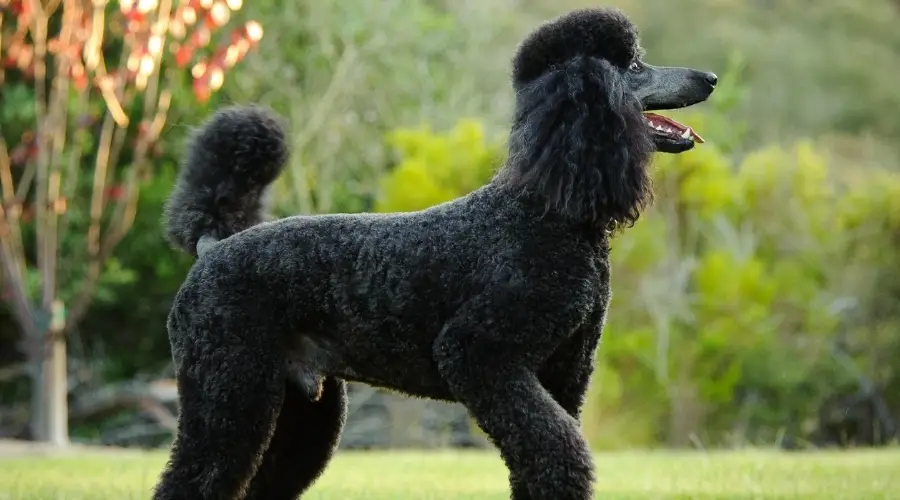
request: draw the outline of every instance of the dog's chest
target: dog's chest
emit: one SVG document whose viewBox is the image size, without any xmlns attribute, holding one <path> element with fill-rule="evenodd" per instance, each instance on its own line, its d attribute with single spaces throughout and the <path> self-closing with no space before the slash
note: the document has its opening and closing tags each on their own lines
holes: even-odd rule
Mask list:
<svg viewBox="0 0 900 500">
<path fill-rule="evenodd" d="M 592 320 L 596 323 L 592 326 L 597 330 L 598 335 L 605 322 L 606 314 L 612 294 L 610 265 L 609 256 L 609 246 L 605 243 L 598 248 L 594 260 L 594 280 L 596 288 L 596 300 L 594 314 Z"/>
</svg>

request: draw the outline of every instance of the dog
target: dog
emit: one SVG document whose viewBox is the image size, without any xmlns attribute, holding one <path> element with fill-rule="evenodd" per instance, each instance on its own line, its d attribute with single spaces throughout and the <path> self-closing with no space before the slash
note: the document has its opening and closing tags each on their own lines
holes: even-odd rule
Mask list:
<svg viewBox="0 0 900 500">
<path fill-rule="evenodd" d="M 592 498 L 595 470 L 579 420 L 610 298 L 609 239 L 634 223 L 653 198 L 649 169 L 652 152 L 682 153 L 703 140 L 689 127 L 650 111 L 684 107 L 707 100 L 717 84 L 716 74 L 687 68 L 655 67 L 643 62 L 636 27 L 618 10 L 598 8 L 573 11 L 542 25 L 520 42 L 511 64 L 515 104 L 506 159 L 488 184 L 458 199 L 412 213 L 297 216 L 264 222 L 266 190 L 282 171 L 288 155 L 282 121 L 268 110 L 253 106 L 223 108 L 193 134 L 177 182 L 164 208 L 165 232 L 175 246 L 198 257 L 175 298 L 167 323 L 180 396 L 178 430 L 169 461 L 154 492 L 154 499 L 294 499 L 308 490 L 333 457 L 346 415 L 346 381 L 362 382 L 419 397 L 461 402 L 497 448 L 508 469 L 513 500 L 584 500 Z"/>
</svg>

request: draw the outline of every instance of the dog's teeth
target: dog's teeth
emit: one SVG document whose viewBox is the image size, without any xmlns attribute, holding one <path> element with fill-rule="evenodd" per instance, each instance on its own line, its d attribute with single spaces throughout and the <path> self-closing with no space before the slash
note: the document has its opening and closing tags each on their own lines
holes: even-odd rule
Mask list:
<svg viewBox="0 0 900 500">
<path fill-rule="evenodd" d="M 689 128 L 688 127 L 681 135 L 681 137 L 687 139 L 691 139 L 692 135 L 692 130 Z"/>
</svg>

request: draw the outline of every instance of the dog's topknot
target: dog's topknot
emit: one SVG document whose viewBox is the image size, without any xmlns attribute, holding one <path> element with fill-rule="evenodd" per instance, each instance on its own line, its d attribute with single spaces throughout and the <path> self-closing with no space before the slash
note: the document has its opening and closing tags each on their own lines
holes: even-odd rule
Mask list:
<svg viewBox="0 0 900 500">
<path fill-rule="evenodd" d="M 218 241 L 263 221 L 263 200 L 266 189 L 282 172 L 288 157 L 285 131 L 279 118 L 267 109 L 256 106 L 232 106 L 220 110 L 193 134 L 187 147 L 187 154 L 173 191 L 164 208 L 164 222 L 166 235 L 174 245 L 194 255 L 198 241 L 204 235 Z"/>
<path fill-rule="evenodd" d="M 580 55 L 590 56 L 605 59 L 615 66 L 625 69 L 632 62 L 638 50 L 638 32 L 622 11 L 612 8 L 589 8 L 572 11 L 545 23 L 536 29 L 521 42 L 514 57 L 512 67 L 512 78 L 514 86 L 518 87 L 539 77 L 553 67 Z"/>
</svg>

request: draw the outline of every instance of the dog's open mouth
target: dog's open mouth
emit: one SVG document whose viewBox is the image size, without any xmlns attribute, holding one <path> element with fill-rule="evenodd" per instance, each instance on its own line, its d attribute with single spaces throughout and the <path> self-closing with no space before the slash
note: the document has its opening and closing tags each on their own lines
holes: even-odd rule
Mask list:
<svg viewBox="0 0 900 500">
<path fill-rule="evenodd" d="M 644 115 L 647 122 L 653 129 L 662 134 L 667 135 L 674 140 L 683 139 L 690 140 L 696 143 L 703 143 L 706 141 L 701 137 L 690 127 L 682 124 L 670 118 L 653 113 L 645 112 Z"/>
</svg>

